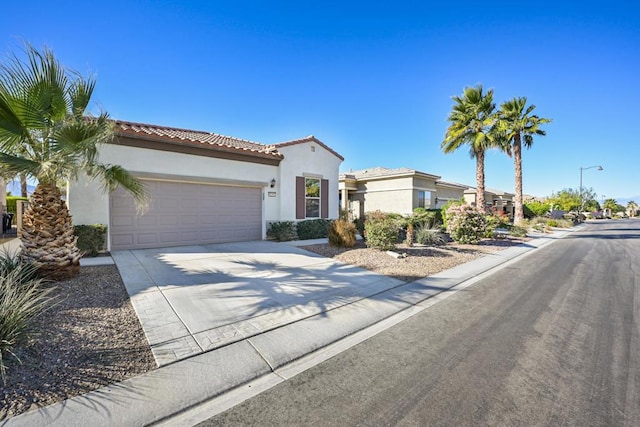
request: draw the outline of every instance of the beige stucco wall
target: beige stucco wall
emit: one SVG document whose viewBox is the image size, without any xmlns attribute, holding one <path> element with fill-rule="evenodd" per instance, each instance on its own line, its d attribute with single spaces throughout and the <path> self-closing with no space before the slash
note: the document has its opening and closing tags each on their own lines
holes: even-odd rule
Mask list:
<svg viewBox="0 0 640 427">
<path fill-rule="evenodd" d="M 445 205 L 448 201 L 453 200 L 459 200 L 464 197 L 464 189 L 456 189 L 438 186 L 437 187 L 437 193 L 438 203 L 433 205 L 435 208 L 439 208 Z"/>
<path fill-rule="evenodd" d="M 295 181 L 297 176 L 306 176 L 320 178 L 329 180 L 329 192 L 328 196 L 329 208 L 329 218 L 337 218 L 339 210 L 339 195 L 338 190 L 339 168 L 342 160 L 319 144 L 312 141 L 288 146 L 278 147 L 278 151 L 285 156 L 280 165 L 277 181 L 276 190 L 279 196 L 279 210 L 275 216 L 267 216 L 267 220 L 281 220 L 296 221 L 296 206 Z"/>
</svg>

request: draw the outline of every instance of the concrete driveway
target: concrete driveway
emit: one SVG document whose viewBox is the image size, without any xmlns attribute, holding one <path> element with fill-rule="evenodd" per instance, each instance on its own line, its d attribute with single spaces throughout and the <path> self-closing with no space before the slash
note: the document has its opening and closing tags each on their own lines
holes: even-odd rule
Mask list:
<svg viewBox="0 0 640 427">
<path fill-rule="evenodd" d="M 112 254 L 159 365 L 163 365 L 223 346 L 314 316 L 323 315 L 329 311 L 398 286 L 403 282 L 329 259 L 288 244 L 263 241 L 124 251 L 116 251 Z"/>
</svg>

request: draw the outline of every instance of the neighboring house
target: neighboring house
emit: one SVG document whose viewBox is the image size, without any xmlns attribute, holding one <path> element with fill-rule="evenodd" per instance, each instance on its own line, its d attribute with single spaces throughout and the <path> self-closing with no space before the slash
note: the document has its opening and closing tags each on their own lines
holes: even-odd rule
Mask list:
<svg viewBox="0 0 640 427">
<path fill-rule="evenodd" d="M 441 208 L 449 202 L 463 200 L 465 191 L 470 187 L 462 184 L 454 183 L 440 180 L 436 182 L 436 197 L 435 201 L 434 208 Z"/>
<path fill-rule="evenodd" d="M 514 209 L 513 200 L 514 194 L 498 190 L 485 187 L 485 203 L 487 211 L 495 210 L 497 212 L 501 212 L 510 217 L 512 217 L 514 213 Z M 469 187 L 464 193 L 464 198 L 466 202 L 474 206 L 476 205 L 477 188 L 473 187 Z"/>
<path fill-rule="evenodd" d="M 411 214 L 415 208 L 422 207 L 427 209 L 438 208 L 444 205 L 448 201 L 461 199 L 467 186 L 441 181 L 439 176 L 407 168 L 394 168 L 375 167 L 341 174 L 339 183 L 341 206 L 343 210 L 347 210 L 352 218 L 362 217 L 365 213 L 379 210 L 385 212 L 393 212 L 405 215 Z"/>
<path fill-rule="evenodd" d="M 269 222 L 289 220 L 293 221 L 314 218 L 338 218 L 338 170 L 344 158 L 313 136 L 273 145 L 267 145 L 212 133 L 121 121 L 117 121 L 117 138 L 100 149 L 99 160 L 104 163 L 120 165 L 145 182 L 152 199 L 145 210 L 138 212 L 131 196 L 120 188 L 110 194 L 101 191 L 98 183 L 84 179 L 69 183 L 67 200 L 75 224 L 106 224 L 108 228 L 108 249 L 113 250 L 265 239 Z"/>
</svg>

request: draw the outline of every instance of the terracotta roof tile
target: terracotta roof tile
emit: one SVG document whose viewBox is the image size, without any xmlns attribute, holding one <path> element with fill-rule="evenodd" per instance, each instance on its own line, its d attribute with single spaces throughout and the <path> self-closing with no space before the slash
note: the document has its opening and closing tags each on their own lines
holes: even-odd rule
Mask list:
<svg viewBox="0 0 640 427">
<path fill-rule="evenodd" d="M 118 133 L 122 136 L 144 137 L 149 139 L 170 141 L 190 144 L 203 145 L 216 149 L 228 151 L 239 151 L 246 152 L 261 156 L 265 156 L 279 158 L 283 157 L 273 145 L 266 145 L 247 140 L 214 133 L 161 126 L 116 120 L 115 122 L 117 126 Z"/>
</svg>

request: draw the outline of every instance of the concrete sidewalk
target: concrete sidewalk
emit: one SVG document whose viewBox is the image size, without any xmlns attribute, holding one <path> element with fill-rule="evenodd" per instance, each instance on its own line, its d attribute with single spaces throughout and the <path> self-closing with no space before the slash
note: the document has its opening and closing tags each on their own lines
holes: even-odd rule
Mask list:
<svg viewBox="0 0 640 427">
<path fill-rule="evenodd" d="M 549 235 L 535 235 L 529 242 L 491 254 L 454 268 L 417 281 L 393 287 L 349 303 L 258 334 L 210 351 L 168 365 L 143 375 L 40 409 L 6 420 L 1 426 L 110 426 L 147 425 L 151 424 L 190 425 L 199 421 L 198 412 L 200 407 L 205 418 L 214 414 L 208 406 L 213 401 L 220 405 L 229 407 L 251 394 L 273 386 L 351 346 L 423 310 L 459 287 L 468 285 L 482 275 L 491 274 L 492 270 L 566 235 L 573 230 L 562 230 Z M 252 390 L 247 390 L 246 384 L 251 384 Z"/>
</svg>

